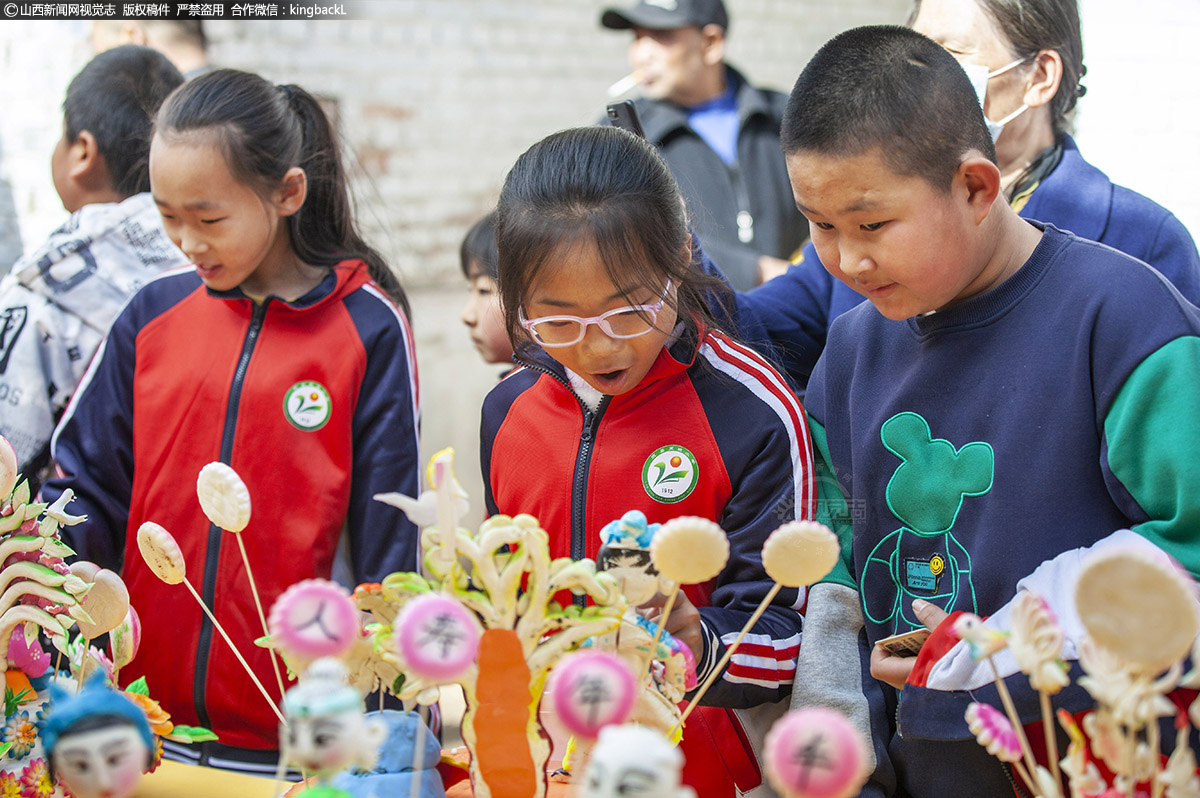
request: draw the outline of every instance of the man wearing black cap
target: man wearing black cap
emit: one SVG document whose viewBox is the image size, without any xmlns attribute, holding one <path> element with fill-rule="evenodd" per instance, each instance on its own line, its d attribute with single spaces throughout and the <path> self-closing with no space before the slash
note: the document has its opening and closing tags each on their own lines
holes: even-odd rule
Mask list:
<svg viewBox="0 0 1200 798">
<path fill-rule="evenodd" d="M 786 269 L 786 262 L 807 238 L 807 224 L 796 210 L 779 143 L 780 121 L 788 96 L 752 87 L 741 74 L 723 62 L 725 39 L 729 24 L 722 0 L 641 0 L 631 8 L 604 10 L 600 22 L 607 28 L 634 31 L 629 60 L 644 97 L 635 102 L 648 139 L 659 148 L 680 185 L 704 248 L 737 289 L 745 290 Z"/>
</svg>

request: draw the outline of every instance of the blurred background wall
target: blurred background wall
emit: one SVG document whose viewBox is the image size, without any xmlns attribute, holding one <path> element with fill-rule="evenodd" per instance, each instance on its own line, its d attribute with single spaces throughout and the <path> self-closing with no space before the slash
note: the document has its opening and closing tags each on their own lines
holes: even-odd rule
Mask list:
<svg viewBox="0 0 1200 798">
<path fill-rule="evenodd" d="M 608 85 L 627 73 L 628 35 L 598 26 L 603 0 L 371 0 L 371 18 L 340 21 L 219 21 L 206 23 L 214 64 L 256 71 L 276 82 L 298 83 L 320 95 L 333 108 L 352 159 L 360 225 L 401 274 L 412 301 L 420 366 L 426 455 L 449 444 L 459 452 L 459 476 L 476 500 L 471 520 L 480 518 L 477 456 L 478 406 L 500 371 L 479 361 L 458 318 L 467 291 L 458 267 L 458 246 L 467 227 L 491 207 L 508 167 L 525 148 L 551 131 L 595 121 L 602 114 Z M 1200 145 L 1189 47 L 1200 38 L 1200 3 L 1195 0 L 1141 0 L 1134 15 L 1123 0 L 1082 0 L 1088 93 L 1079 106 L 1078 139 L 1086 156 L 1120 182 L 1146 193 L 1172 210 L 1200 235 L 1200 198 L 1190 181 L 1200 175 Z M 61 132 L 61 104 L 66 85 L 91 55 L 88 22 L 0 22 L 0 270 L 5 270 L 24 248 L 35 246 L 66 217 L 50 182 L 49 156 Z M 728 58 L 755 83 L 787 91 L 810 56 L 830 36 L 853 25 L 904 22 L 908 0 L 726 0 L 731 20 Z"/>
</svg>

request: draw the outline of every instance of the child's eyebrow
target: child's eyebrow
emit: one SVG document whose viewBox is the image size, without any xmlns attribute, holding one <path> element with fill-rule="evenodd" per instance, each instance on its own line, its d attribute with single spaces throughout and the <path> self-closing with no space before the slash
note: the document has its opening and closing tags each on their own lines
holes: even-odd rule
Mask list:
<svg viewBox="0 0 1200 798">
<path fill-rule="evenodd" d="M 869 211 L 875 210 L 879 207 L 879 203 L 869 198 L 863 198 L 854 202 L 842 209 L 841 213 L 845 214 L 850 213 Z M 801 213 L 807 214 L 816 212 L 797 201 L 796 206 Z"/>
<path fill-rule="evenodd" d="M 199 211 L 210 210 L 219 207 L 219 202 L 206 200 L 197 201 L 184 203 L 183 208 L 186 210 L 195 210 Z M 161 207 L 170 207 L 169 203 L 157 197 L 153 197 L 155 204 Z"/>
<path fill-rule="evenodd" d="M 557 307 L 572 307 L 577 303 L 551 297 L 535 297 L 536 303 Z M 625 297 L 627 294 L 618 290 L 614 292 L 606 298 L 600 300 L 606 302 L 612 302 Z"/>
</svg>

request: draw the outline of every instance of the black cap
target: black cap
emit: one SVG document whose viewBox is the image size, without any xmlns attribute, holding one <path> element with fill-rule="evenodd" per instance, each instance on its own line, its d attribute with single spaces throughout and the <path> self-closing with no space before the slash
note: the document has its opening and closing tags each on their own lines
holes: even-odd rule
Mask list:
<svg viewBox="0 0 1200 798">
<path fill-rule="evenodd" d="M 722 0 L 641 0 L 629 9 L 622 10 L 611 8 L 604 11 L 601 18 L 601 25 L 611 29 L 628 29 L 636 27 L 654 30 L 666 30 L 693 26 L 702 28 L 712 23 L 724 29 L 728 29 L 728 17 Z"/>
</svg>

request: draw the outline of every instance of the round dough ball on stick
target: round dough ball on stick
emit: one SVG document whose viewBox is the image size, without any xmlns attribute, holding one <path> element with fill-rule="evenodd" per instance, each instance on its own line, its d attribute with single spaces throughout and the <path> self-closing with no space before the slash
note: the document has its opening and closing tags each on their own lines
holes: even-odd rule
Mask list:
<svg viewBox="0 0 1200 798">
<path fill-rule="evenodd" d="M 664 523 L 655 534 L 650 544 L 651 561 L 658 573 L 675 583 L 666 600 L 650 650 L 652 659 L 682 584 L 700 584 L 715 578 L 726 566 L 729 554 L 729 543 L 725 531 L 713 521 L 696 516 L 682 516 Z M 644 671 L 651 665 L 647 661 Z"/>
<path fill-rule="evenodd" d="M 1091 555 L 1083 565 L 1076 586 L 1075 601 L 1080 620 L 1093 640 L 1125 663 L 1142 672 L 1159 673 L 1185 657 L 1189 652 L 1200 628 L 1200 612 L 1194 594 L 1194 582 L 1164 556 L 1156 557 L 1140 549 L 1121 547 Z"/>
<path fill-rule="evenodd" d="M 470 667 L 476 658 L 480 639 L 479 622 L 458 602 L 442 594 L 428 593 L 409 600 L 404 606 L 395 623 L 394 644 L 404 660 L 409 671 L 435 685 L 453 681 Z M 419 721 L 414 744 L 413 774 L 421 772 L 423 763 L 425 724 Z M 410 785 L 410 798 L 418 798 L 420 779 L 414 778 Z"/>
<path fill-rule="evenodd" d="M 845 717 L 829 709 L 812 707 L 789 712 L 777 721 L 766 737 L 764 757 L 768 781 L 787 798 L 848 798 L 858 793 L 870 774 L 867 746 L 860 733 Z"/>
<path fill-rule="evenodd" d="M 200 470 L 197 481 L 197 495 L 203 512 L 210 521 L 222 529 L 236 533 L 241 532 L 247 525 L 251 516 L 251 501 L 249 492 L 244 482 L 233 468 L 223 462 L 210 462 Z"/>
<path fill-rule="evenodd" d="M 286 726 L 286 719 L 212 612 L 186 577 L 186 565 L 180 548 L 172 535 L 164 527 L 152 522 L 144 522 L 138 529 L 137 540 L 140 553 L 150 569 L 158 578 L 168 584 L 183 583 L 227 644 L 281 722 Z"/>
<path fill-rule="evenodd" d="M 145 522 L 138 528 L 137 541 L 140 553 L 149 568 L 160 580 L 170 585 L 178 584 L 186 580 L 186 564 L 179 546 L 171 534 L 163 527 L 153 522 Z"/>
<path fill-rule="evenodd" d="M 0 505 L 11 496 L 16 485 L 19 474 L 19 467 L 15 451 L 7 440 L 0 435 Z"/>
<path fill-rule="evenodd" d="M 594 741 L 605 726 L 618 725 L 626 721 L 636 700 L 635 683 L 625 662 L 612 653 L 600 651 L 581 651 L 566 655 L 555 668 L 553 679 L 554 706 L 564 726 L 575 736 Z"/>
<path fill-rule="evenodd" d="M 783 587 L 800 588 L 813 584 L 830 572 L 839 559 L 840 547 L 836 535 L 825 525 L 809 521 L 792 521 L 773 531 L 763 546 L 762 557 L 765 572 L 775 582 L 721 659 L 694 695 L 675 728 L 681 728 L 700 700 L 722 672 L 745 637 Z"/>
<path fill-rule="evenodd" d="M 236 538 L 264 635 L 270 634 L 266 618 L 241 533 L 247 526 L 251 516 L 251 501 L 249 491 L 243 480 L 231 466 L 221 462 L 210 462 L 201 469 L 198 476 L 196 490 L 201 507 L 207 518 L 219 528 L 232 532 Z M 276 653 L 272 648 L 270 656 L 279 691 L 282 697 L 285 689 Z"/>
</svg>

